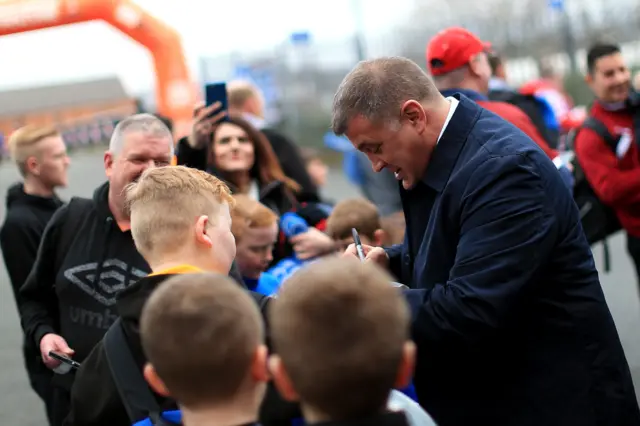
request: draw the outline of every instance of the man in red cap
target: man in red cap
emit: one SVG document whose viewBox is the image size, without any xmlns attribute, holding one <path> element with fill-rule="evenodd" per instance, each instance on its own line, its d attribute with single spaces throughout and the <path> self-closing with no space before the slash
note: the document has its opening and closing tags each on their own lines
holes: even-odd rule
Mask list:
<svg viewBox="0 0 640 426">
<path fill-rule="evenodd" d="M 463 28 L 453 27 L 441 31 L 430 40 L 426 52 L 428 68 L 439 91 L 445 96 L 450 96 L 456 93 L 461 93 L 473 100 L 484 108 L 496 114 L 517 127 L 530 137 L 553 160 L 555 165 L 559 168 L 567 185 L 572 187 L 573 181 L 570 173 L 559 156 L 558 152 L 550 147 L 527 115 L 517 107 L 506 102 L 490 101 L 486 95 L 489 89 L 489 82 L 492 74 L 488 54 L 491 48 L 490 44 L 482 41 L 475 35 Z"/>
</svg>

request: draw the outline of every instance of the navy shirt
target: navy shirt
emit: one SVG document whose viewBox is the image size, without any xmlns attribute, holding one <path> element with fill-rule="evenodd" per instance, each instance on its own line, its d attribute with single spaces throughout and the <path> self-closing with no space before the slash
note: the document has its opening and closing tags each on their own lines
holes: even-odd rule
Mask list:
<svg viewBox="0 0 640 426">
<path fill-rule="evenodd" d="M 412 190 L 400 190 L 407 223 L 405 243 L 388 249 L 392 273 L 413 288 L 405 293 L 413 314 L 413 337 L 418 347 L 418 361 L 414 380 L 420 402 L 438 424 L 455 425 L 481 424 L 502 425 L 640 425 L 640 415 L 627 362 L 614 324 L 603 295 L 593 258 L 580 224 L 578 210 L 556 167 L 537 145 L 520 130 L 462 95 L 455 95 L 461 101 L 433 153 L 425 176 Z"/>
</svg>

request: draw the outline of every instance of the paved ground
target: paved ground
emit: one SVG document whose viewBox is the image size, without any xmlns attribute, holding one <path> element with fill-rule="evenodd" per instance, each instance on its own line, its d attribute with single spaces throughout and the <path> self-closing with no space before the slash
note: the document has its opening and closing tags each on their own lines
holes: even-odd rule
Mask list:
<svg viewBox="0 0 640 426">
<path fill-rule="evenodd" d="M 20 352 L 21 332 L 12 295 L 4 268 L 0 266 L 0 367 L 0 425 L 29 426 L 45 426 L 42 406 L 28 386 Z M 636 386 L 640 386 L 640 301 L 631 264 L 626 255 L 623 236 L 616 236 L 612 241 L 612 273 L 602 275 L 602 284 L 625 348 L 628 359 L 633 370 Z M 74 156 L 71 171 L 70 187 L 60 193 L 65 199 L 73 195 L 89 196 L 96 186 L 104 180 L 101 153 L 85 153 Z M 336 201 L 357 193 L 339 172 L 329 174 L 328 194 Z M 19 177 L 13 168 L 6 164 L 0 166 L 0 220 L 4 217 L 4 201 L 7 187 Z M 602 254 L 599 246 L 594 252 L 597 264 L 602 265 Z"/>
</svg>

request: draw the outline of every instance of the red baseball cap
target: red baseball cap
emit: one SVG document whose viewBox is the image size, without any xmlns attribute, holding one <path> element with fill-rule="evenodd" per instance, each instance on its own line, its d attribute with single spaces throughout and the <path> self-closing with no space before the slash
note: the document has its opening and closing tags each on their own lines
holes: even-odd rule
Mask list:
<svg viewBox="0 0 640 426">
<path fill-rule="evenodd" d="M 448 73 L 465 65 L 471 60 L 473 56 L 484 51 L 488 51 L 491 47 L 490 43 L 484 42 L 471 32 L 461 27 L 452 27 L 443 30 L 436 34 L 430 41 L 426 50 L 426 55 L 427 65 L 432 75 L 440 75 Z"/>
</svg>

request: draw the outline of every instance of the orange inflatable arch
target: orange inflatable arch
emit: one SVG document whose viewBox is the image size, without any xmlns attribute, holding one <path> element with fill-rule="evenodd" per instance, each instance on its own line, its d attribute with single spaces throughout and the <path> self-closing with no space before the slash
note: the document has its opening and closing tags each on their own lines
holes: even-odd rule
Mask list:
<svg viewBox="0 0 640 426">
<path fill-rule="evenodd" d="M 184 136 L 190 132 L 193 108 L 197 98 L 196 88 L 190 77 L 180 37 L 176 31 L 146 12 L 137 5 L 128 0 L 0 0 L 0 36 L 96 20 L 103 20 L 148 49 L 153 57 L 156 79 L 156 94 L 157 112 L 173 120 L 176 137 Z"/>
</svg>

